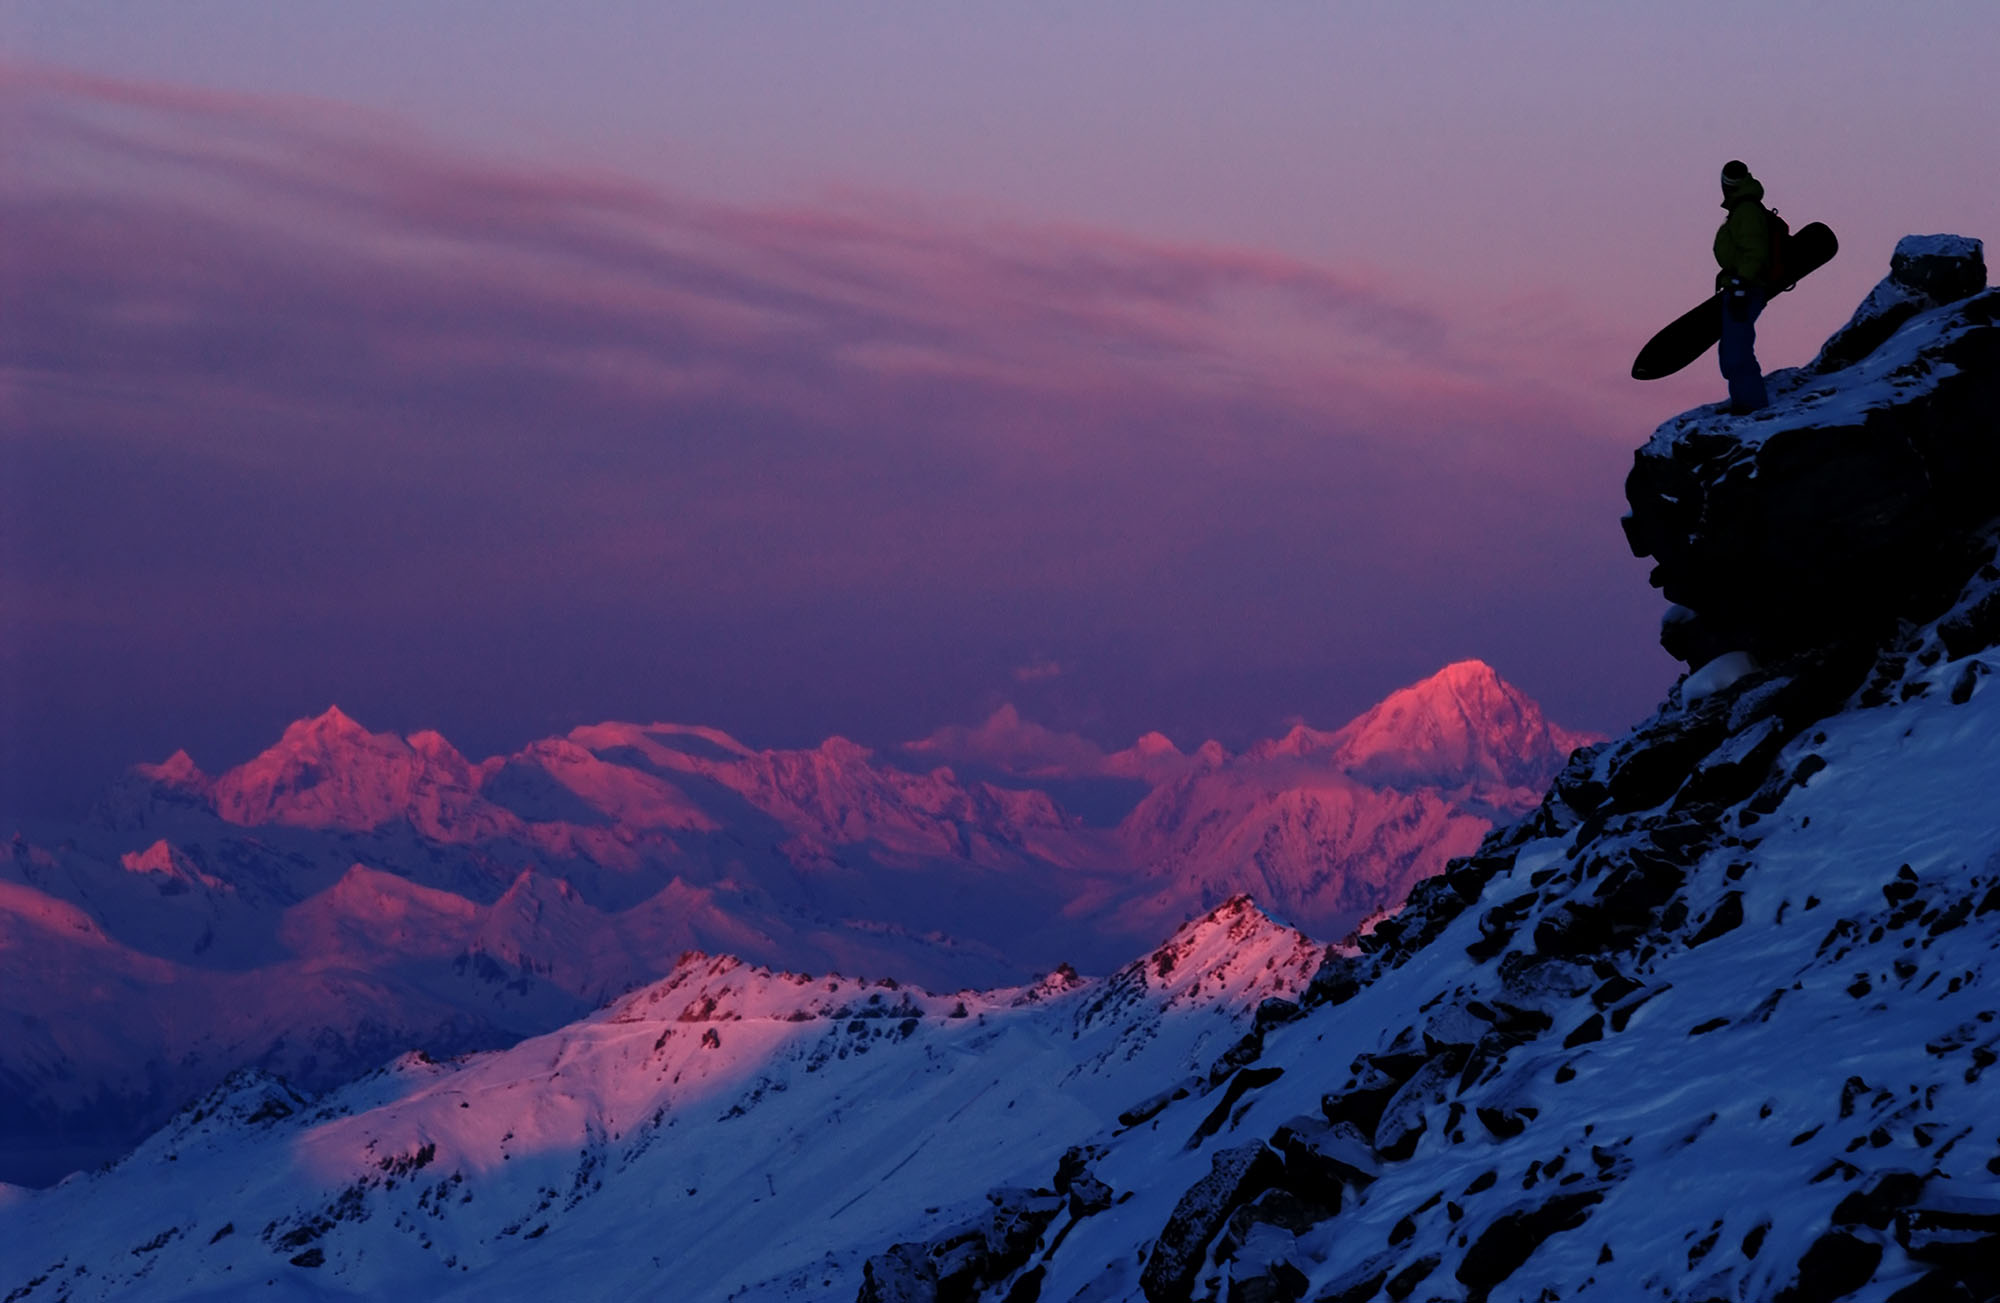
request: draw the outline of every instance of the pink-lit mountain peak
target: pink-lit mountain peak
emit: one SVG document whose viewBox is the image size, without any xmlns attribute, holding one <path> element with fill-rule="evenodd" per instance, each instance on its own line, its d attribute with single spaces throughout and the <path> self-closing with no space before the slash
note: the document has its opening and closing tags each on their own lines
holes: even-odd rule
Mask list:
<svg viewBox="0 0 2000 1303">
<path fill-rule="evenodd" d="M 408 741 L 392 733 L 372 733 L 334 705 L 319 716 L 293 722 L 270 749 L 215 779 L 214 802 L 219 815 L 239 824 L 281 823 L 296 826 L 358 830 L 376 827 L 399 816 L 408 816 L 421 825 L 432 825 L 474 802 L 472 770 L 465 758 L 440 735 L 424 731 Z"/>
<path fill-rule="evenodd" d="M 211 782 L 209 776 L 204 773 L 185 749 L 178 749 L 165 760 L 157 764 L 141 764 L 134 766 L 132 772 L 142 779 L 162 787 L 187 791 L 205 791 Z"/>
<path fill-rule="evenodd" d="M 1540 788 L 1573 749 L 1595 739 L 1590 735 L 1572 732 L 1549 722 L 1535 702 L 1481 660 L 1453 662 L 1426 679 L 1399 690 L 1332 735 L 1322 735 L 1341 767 L 1361 779 L 1384 786 Z"/>
</svg>

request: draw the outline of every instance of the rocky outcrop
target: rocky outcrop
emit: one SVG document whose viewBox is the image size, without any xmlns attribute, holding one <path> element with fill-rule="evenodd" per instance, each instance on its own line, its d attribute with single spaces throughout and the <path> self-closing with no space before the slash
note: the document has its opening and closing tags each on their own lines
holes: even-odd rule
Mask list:
<svg viewBox="0 0 2000 1303">
<path fill-rule="evenodd" d="M 1876 643 L 1898 618 L 1933 618 L 1968 576 L 1973 540 L 2000 512 L 2000 448 L 1995 415 L 2000 399 L 2000 291 L 1988 290 L 1981 242 L 1954 236 L 1912 237 L 1899 243 L 1886 277 L 1810 365 L 1770 376 L 1771 406 L 1748 417 L 1731 416 L 1722 405 L 1697 409 L 1663 425 L 1638 453 L 1626 488 L 1632 511 L 1623 522 L 1634 554 L 1656 560 L 1651 580 L 1675 606 L 1662 628 L 1668 652 L 1696 667 L 1732 651 L 1763 661 L 1840 643 Z"/>
</svg>

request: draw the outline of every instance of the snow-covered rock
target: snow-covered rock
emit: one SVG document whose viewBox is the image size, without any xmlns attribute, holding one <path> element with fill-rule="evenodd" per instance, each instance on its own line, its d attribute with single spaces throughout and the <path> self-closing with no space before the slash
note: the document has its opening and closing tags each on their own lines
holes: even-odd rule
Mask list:
<svg viewBox="0 0 2000 1303">
<path fill-rule="evenodd" d="M 1956 237 L 1914 237 L 1898 246 L 1890 274 L 1812 365 L 1769 376 L 1771 406 L 1747 417 L 1731 416 L 1724 405 L 1696 409 L 1663 425 L 1638 452 L 1626 487 L 1632 510 L 1624 522 L 1633 553 L 1656 559 L 1652 582 L 1687 611 L 1662 629 L 1668 652 L 1697 666 L 1726 651 L 1746 650 L 1763 659 L 1842 642 L 1875 644 L 1901 619 L 1932 619 L 1953 595 L 1976 535 L 1993 514 L 1992 486 L 2000 474 L 1994 412 L 2000 407 L 2000 290 L 1987 290 L 1980 242 Z"/>
</svg>

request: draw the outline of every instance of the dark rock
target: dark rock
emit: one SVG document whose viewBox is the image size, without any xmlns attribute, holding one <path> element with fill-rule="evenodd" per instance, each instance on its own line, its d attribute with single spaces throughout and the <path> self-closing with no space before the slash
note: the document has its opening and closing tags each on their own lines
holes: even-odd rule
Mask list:
<svg viewBox="0 0 2000 1303">
<path fill-rule="evenodd" d="M 1662 647 L 1675 659 L 1692 666 L 1703 665 L 1734 649 L 1724 643 L 1723 637 L 1695 612 L 1683 606 L 1673 605 L 1663 618 L 1659 638 Z M 1635 555 L 1646 555 L 1650 553 L 1637 552 L 1635 543 Z"/>
<path fill-rule="evenodd" d="M 1505 945 L 1533 906 L 1537 897 L 1536 893 L 1531 891 L 1489 908 L 1481 914 L 1477 924 L 1483 940 L 1467 950 L 1477 959 L 1491 958 Z"/>
<path fill-rule="evenodd" d="M 1081 1219 L 1106 1210 L 1112 1205 L 1115 1195 L 1111 1187 L 1092 1175 L 1084 1175 L 1072 1182 L 1067 1193 L 1072 1218 Z"/>
<path fill-rule="evenodd" d="M 1471 1244 L 1454 1275 L 1466 1286 L 1474 1303 L 1483 1303 L 1489 1292 L 1521 1266 L 1543 1242 L 1555 1234 L 1580 1227 L 1587 1219 L 1591 1208 L 1603 1198 L 1599 1191 L 1580 1191 L 1555 1195 L 1540 1203 L 1516 1205 L 1494 1219 Z"/>
<path fill-rule="evenodd" d="M 1928 1273 L 1888 1296 L 1884 1303 L 1989 1303 L 2000 1298 L 2000 1273 L 1979 1273 L 1971 1283 L 1957 1272 L 1938 1270 Z"/>
<path fill-rule="evenodd" d="M 1364 1135 L 1373 1136 L 1384 1108 L 1416 1065 L 1399 1074 L 1392 1074 L 1364 1056 L 1362 1069 L 1351 1083 L 1342 1089 L 1322 1096 L 1320 1109 L 1330 1123 L 1351 1123 Z"/>
<path fill-rule="evenodd" d="M 1604 1019 L 1602 1013 L 1593 1013 L 1565 1037 L 1563 1044 L 1566 1049 L 1601 1040 L 1604 1033 Z"/>
<path fill-rule="evenodd" d="M 1861 1239 L 1845 1231 L 1833 1230 L 1821 1236 L 1801 1258 L 1794 1281 L 1775 1296 L 1775 1303 L 1832 1303 L 1857 1291 L 1871 1279 L 1884 1253 L 1883 1245 Z"/>
<path fill-rule="evenodd" d="M 1383 1288 L 1389 1298 L 1400 1301 L 1411 1296 L 1419 1285 L 1435 1270 L 1440 1260 L 1436 1255 L 1428 1255 L 1415 1261 L 1388 1279 Z"/>
<path fill-rule="evenodd" d="M 1039 1246 L 1042 1234 L 1065 1205 L 1064 1198 L 1049 1192 L 1003 1187 L 989 1192 L 990 1211 L 954 1232 L 925 1243 L 901 1243 L 864 1263 L 863 1283 L 857 1303 L 936 1303 L 940 1300 L 970 1299 L 1022 1270 Z"/>
<path fill-rule="evenodd" d="M 1232 1276 L 1227 1297 L 1229 1303 L 1293 1303 L 1303 1297 L 1310 1281 L 1299 1268 L 1289 1262 L 1280 1262 L 1261 1268 L 1250 1276 Z"/>
<path fill-rule="evenodd" d="M 2000 642 L 2000 585 L 1987 590 L 1976 598 L 1959 606 L 1940 620 L 1937 626 L 1937 633 L 1947 655 L 1956 659 L 1991 648 Z"/>
<path fill-rule="evenodd" d="M 1226 1296 L 1228 1303 L 1294 1303 L 1304 1295 L 1309 1281 L 1297 1264 L 1295 1238 L 1289 1231 L 1264 1222 L 1254 1227 L 1235 1253 L 1230 1286 Z"/>
<path fill-rule="evenodd" d="M 1608 911 L 1581 901 L 1567 900 L 1547 912 L 1536 924 L 1533 935 L 1535 949 L 1543 955 L 1563 957 L 1583 956 L 1601 952 L 1612 947 L 1623 931 Z"/>
<path fill-rule="evenodd" d="M 1068 1194 L 1073 1182 L 1089 1172 L 1090 1164 L 1106 1152 L 1102 1145 L 1078 1145 L 1066 1150 L 1059 1160 L 1052 1187 L 1057 1194 Z"/>
<path fill-rule="evenodd" d="M 1512 867 L 1513 859 L 1512 855 L 1496 855 L 1479 854 L 1449 861 L 1437 879 L 1448 885 L 1467 905 L 1476 902 L 1482 894 L 1487 883 L 1500 873 Z M 1572 755 L 1571 764 L 1576 763 L 1576 757 L 1585 753 L 1580 751 Z"/>
<path fill-rule="evenodd" d="M 1727 735 L 1727 716 L 1718 711 L 1693 712 L 1662 727 L 1638 732 L 1610 756 L 1606 805 L 1621 811 L 1647 810 L 1664 802 L 1678 790 L 1697 766 Z"/>
<path fill-rule="evenodd" d="M 1896 1221 L 1896 1238 L 1912 1259 L 1966 1273 L 1980 1267 L 1997 1275 L 2000 1270 L 2000 1219 L 2000 1200 L 1937 1194 L 1924 1197 L 1919 1206 L 1901 1210 Z"/>
<path fill-rule="evenodd" d="M 1283 1076 L 1285 1069 L 1276 1067 L 1242 1069 L 1231 1078 L 1221 1098 L 1192 1134 L 1186 1145 L 1190 1149 L 1198 1148 L 1204 1140 L 1218 1132 L 1226 1123 L 1237 1102 L 1250 1090 L 1263 1087 Z"/>
<path fill-rule="evenodd" d="M 1136 1126 L 1152 1118 L 1173 1102 L 1188 1097 L 1199 1083 L 1199 1079 L 1190 1078 L 1144 1100 L 1118 1115 L 1118 1121 L 1121 1126 L 1130 1127 Z"/>
<path fill-rule="evenodd" d="M 1301 1197 L 1338 1209 L 1344 1187 L 1366 1186 L 1379 1176 L 1379 1161 L 1366 1136 L 1351 1122 L 1330 1123 L 1308 1115 L 1296 1117 L 1279 1128 L 1271 1143 L 1284 1158 L 1283 1186 Z"/>
<path fill-rule="evenodd" d="M 1209 1244 L 1234 1209 L 1277 1183 L 1283 1172 L 1282 1162 L 1267 1146 L 1258 1143 L 1222 1150 L 1213 1156 L 1211 1172 L 1183 1194 L 1156 1240 L 1141 1277 L 1141 1288 L 1151 1303 L 1179 1303 L 1189 1296 Z"/>
<path fill-rule="evenodd" d="M 1890 279 L 1898 285 L 1941 305 L 1957 301 L 1979 293 L 1986 288 L 1987 274 L 1982 241 L 1949 235 L 1907 236 L 1899 242 L 1892 256 Z"/>
<path fill-rule="evenodd" d="M 1574 751 L 1552 783 L 1552 792 L 1577 814 L 1588 814 L 1598 808 L 1609 793 L 1606 785 L 1596 774 L 1597 762 L 1610 743 L 1600 743 Z"/>
<path fill-rule="evenodd" d="M 1491 1030 L 1489 1021 L 1467 1007 L 1456 1004 L 1444 1004 L 1433 1010 L 1420 1027 L 1420 1037 L 1427 1059 L 1442 1054 L 1452 1054 L 1462 1060 Z"/>
<path fill-rule="evenodd" d="M 1683 791 L 1684 799 L 1708 801 L 1720 805 L 1734 805 L 1754 793 L 1768 777 L 1772 764 L 1790 737 L 1781 719 L 1766 717 L 1751 724 L 1743 732 L 1731 737 L 1697 766 Z"/>
<path fill-rule="evenodd" d="M 1001 1303 L 1039 1303 L 1042 1283 L 1046 1274 L 1046 1267 L 1038 1264 L 1017 1278 L 1003 1299 Z"/>
<path fill-rule="evenodd" d="M 1497 1139 L 1510 1139 L 1520 1134 L 1537 1113 L 1533 1108 L 1517 1109 L 1505 1109 L 1478 1107 L 1474 1111 L 1481 1124 Z"/>
<path fill-rule="evenodd" d="M 1343 1273 L 1327 1286 L 1319 1295 L 1315 1303 L 1367 1303 L 1379 1293 L 1390 1273 L 1400 1260 L 1401 1255 L 1392 1252 L 1376 1255 Z"/>
<path fill-rule="evenodd" d="M 1233 1073 L 1261 1057 L 1263 1051 L 1264 1031 L 1262 1027 L 1253 1025 L 1252 1029 L 1216 1059 L 1209 1069 L 1208 1080 L 1211 1086 L 1218 1085 Z"/>
<path fill-rule="evenodd" d="M 1386 1161 L 1401 1161 L 1411 1155 L 1427 1126 L 1426 1113 L 1431 1106 L 1441 1101 L 1463 1065 L 1463 1056 L 1446 1053 L 1428 1060 L 1388 1101 L 1376 1126 L 1373 1138 L 1375 1151 Z"/>
<path fill-rule="evenodd" d="M 1293 1237 L 1323 1222 L 1337 1211 L 1337 1207 L 1303 1198 L 1287 1187 L 1277 1187 L 1263 1193 L 1231 1214 L 1216 1244 L 1216 1257 L 1223 1262 L 1235 1257 L 1260 1226 L 1274 1228 Z M 1289 1171 L 1285 1180 L 1290 1184 Z"/>
<path fill-rule="evenodd" d="M 924 1245 L 903 1243 L 870 1258 L 864 1264 L 862 1283 L 856 1303 L 935 1303 L 937 1296 L 937 1273 Z"/>
<path fill-rule="evenodd" d="M 1915 1202 L 1921 1192 L 1924 1182 L 1921 1176 L 1909 1171 L 1891 1171 L 1874 1176 L 1862 1189 L 1849 1193 L 1834 1210 L 1831 1221 L 1837 1226 L 1867 1226 L 1877 1230 L 1887 1229 L 1896 1212 Z"/>
<path fill-rule="evenodd" d="M 1724 935 L 1740 926 L 1744 920 L 1741 891 L 1730 891 L 1725 894 L 1704 923 L 1688 941 L 1690 947 L 1697 947 Z"/>
<path fill-rule="evenodd" d="M 1261 1001 L 1257 1008 L 1254 1019 L 1255 1027 L 1266 1028 L 1295 1021 L 1302 1016 L 1301 1006 L 1293 1001 L 1273 997 Z"/>
<path fill-rule="evenodd" d="M 1344 1003 L 1359 992 L 1364 974 L 1371 965 L 1363 958 L 1345 955 L 1329 950 L 1302 997 L 1302 1004 L 1309 1008 L 1321 1005 L 1336 1005 Z"/>
<path fill-rule="evenodd" d="M 1549 1029 L 1553 1021 L 1552 1016 L 1540 1009 L 1523 1008 L 1497 1000 L 1489 1002 L 1475 1000 L 1467 1003 L 1466 1011 L 1491 1025 L 1494 1033 L 1509 1042 L 1516 1044 L 1525 1043 Z"/>
</svg>

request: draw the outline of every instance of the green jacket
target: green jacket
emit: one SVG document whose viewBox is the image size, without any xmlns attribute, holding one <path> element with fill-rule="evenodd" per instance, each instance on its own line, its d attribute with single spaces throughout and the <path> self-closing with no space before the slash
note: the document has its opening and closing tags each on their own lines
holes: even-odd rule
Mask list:
<svg viewBox="0 0 2000 1303">
<path fill-rule="evenodd" d="M 1768 214 L 1761 201 L 1764 195 L 1763 187 L 1753 176 L 1747 176 L 1726 190 L 1722 205 L 1729 213 L 1715 236 L 1713 250 L 1720 269 L 1718 287 L 1732 276 L 1753 284 L 1764 284 L 1771 267 L 1771 243 Z"/>
</svg>

